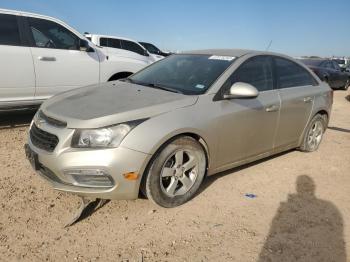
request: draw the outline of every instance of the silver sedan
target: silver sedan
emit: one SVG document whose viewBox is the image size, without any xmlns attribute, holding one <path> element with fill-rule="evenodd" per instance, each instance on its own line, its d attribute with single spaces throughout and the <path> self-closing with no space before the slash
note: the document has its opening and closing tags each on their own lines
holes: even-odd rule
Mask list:
<svg viewBox="0 0 350 262">
<path fill-rule="evenodd" d="M 328 85 L 320 81 L 315 74 L 303 65 L 289 57 L 274 53 L 232 49 L 228 50 L 210 50 L 194 51 L 173 55 L 152 65 L 125 79 L 62 93 L 46 101 L 33 119 L 26 148 L 27 156 L 35 170 L 52 184 L 54 188 L 87 197 L 107 199 L 136 199 L 140 191 L 159 206 L 172 207 L 183 204 L 195 195 L 206 175 L 210 175 L 293 148 L 308 152 L 316 150 L 319 146 L 330 116 L 333 94 Z"/>
</svg>

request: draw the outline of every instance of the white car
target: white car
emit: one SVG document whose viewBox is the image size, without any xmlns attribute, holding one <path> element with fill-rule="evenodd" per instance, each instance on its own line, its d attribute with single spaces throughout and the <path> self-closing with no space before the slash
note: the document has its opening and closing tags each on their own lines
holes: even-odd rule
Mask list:
<svg viewBox="0 0 350 262">
<path fill-rule="evenodd" d="M 121 56 L 130 57 L 150 64 L 165 57 L 149 53 L 146 48 L 136 41 L 128 38 L 113 36 L 85 33 L 85 37 L 91 41 L 96 45 L 106 48 L 108 53 L 117 55 Z"/>
<path fill-rule="evenodd" d="M 111 53 L 106 54 L 104 49 L 96 46 L 88 41 L 84 36 L 60 20 L 46 16 L 18 11 L 0 9 L 0 111 L 18 109 L 40 104 L 46 99 L 58 93 L 83 86 L 124 78 L 146 66 L 149 62 L 140 60 L 133 57 L 118 56 Z"/>
</svg>

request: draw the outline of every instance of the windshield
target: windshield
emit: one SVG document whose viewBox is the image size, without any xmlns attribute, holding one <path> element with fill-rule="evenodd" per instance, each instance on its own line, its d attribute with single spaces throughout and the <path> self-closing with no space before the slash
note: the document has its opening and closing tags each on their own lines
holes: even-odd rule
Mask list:
<svg viewBox="0 0 350 262">
<path fill-rule="evenodd" d="M 151 44 L 149 43 L 141 42 L 139 43 L 151 53 L 154 54 L 159 54 L 160 52 L 160 50 L 158 48 Z"/>
<path fill-rule="evenodd" d="M 200 55 L 190 55 L 184 54 L 182 55 L 173 55 L 158 62 L 153 64 L 130 77 L 129 80 L 135 83 L 156 88 L 158 87 L 164 89 L 166 88 L 172 91 L 175 91 L 190 95 L 201 94 L 205 93 L 219 76 L 231 65 L 234 60 L 234 57 L 222 56 Z"/>
<path fill-rule="evenodd" d="M 300 61 L 306 65 L 311 66 L 319 66 L 323 60 L 313 59 L 299 59 L 299 61 Z"/>
</svg>

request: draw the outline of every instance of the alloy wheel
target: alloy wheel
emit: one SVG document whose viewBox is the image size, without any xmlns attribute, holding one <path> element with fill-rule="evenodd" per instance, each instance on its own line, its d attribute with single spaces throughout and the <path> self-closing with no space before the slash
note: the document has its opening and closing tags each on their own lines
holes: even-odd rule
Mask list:
<svg viewBox="0 0 350 262">
<path fill-rule="evenodd" d="M 310 129 L 308 134 L 307 143 L 310 149 L 312 150 L 316 150 L 318 147 L 322 139 L 323 133 L 323 125 L 321 121 L 319 120 L 317 121 L 315 121 Z"/>
<path fill-rule="evenodd" d="M 171 155 L 165 162 L 161 171 L 160 182 L 161 188 L 164 193 L 169 197 L 173 197 L 186 194 L 191 188 L 194 184 L 197 178 L 198 171 L 199 165 L 199 161 L 197 158 L 195 153 L 190 150 L 178 150 Z"/>
</svg>

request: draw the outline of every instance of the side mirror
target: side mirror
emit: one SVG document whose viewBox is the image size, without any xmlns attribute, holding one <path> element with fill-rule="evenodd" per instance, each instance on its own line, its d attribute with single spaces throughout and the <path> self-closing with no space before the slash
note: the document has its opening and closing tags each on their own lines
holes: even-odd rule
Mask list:
<svg viewBox="0 0 350 262">
<path fill-rule="evenodd" d="M 224 94 L 223 98 L 225 99 L 242 98 L 256 98 L 259 94 L 258 90 L 253 86 L 250 84 L 242 82 L 237 82 L 232 85 L 227 94 Z"/>
<path fill-rule="evenodd" d="M 80 39 L 79 44 L 79 50 L 81 51 L 90 52 L 94 52 L 94 49 L 91 47 L 90 46 L 88 42 L 89 41 L 83 40 L 85 39 Z"/>
<path fill-rule="evenodd" d="M 149 56 L 149 54 L 147 50 L 145 48 L 144 52 L 144 56 Z"/>
</svg>

